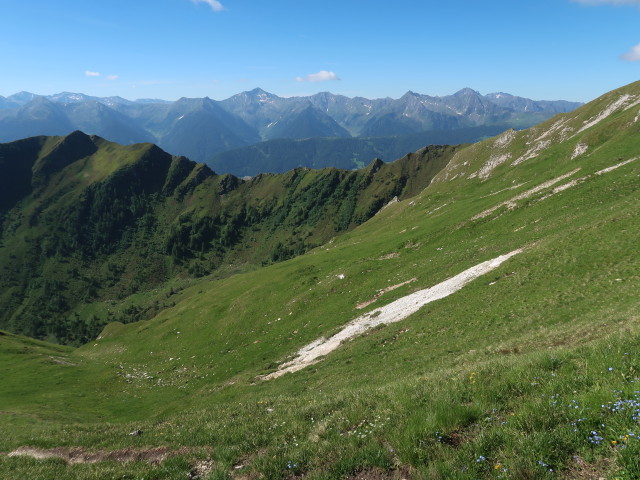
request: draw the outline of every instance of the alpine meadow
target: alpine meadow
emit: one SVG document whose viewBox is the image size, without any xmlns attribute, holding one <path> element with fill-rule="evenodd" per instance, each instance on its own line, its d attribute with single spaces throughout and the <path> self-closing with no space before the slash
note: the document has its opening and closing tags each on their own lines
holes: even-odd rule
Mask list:
<svg viewBox="0 0 640 480">
<path fill-rule="evenodd" d="M 640 480 L 640 0 L 437 1 L 163 0 L 3 0 L 0 9 L 0 480 Z"/>
<path fill-rule="evenodd" d="M 453 146 L 430 145 L 388 163 L 367 156 L 377 148 L 404 148 L 408 131 L 384 134 L 385 122 L 409 122 L 402 112 L 377 119 L 362 138 L 351 139 L 342 125 L 306 106 L 281 129 L 296 132 L 310 125 L 326 127 L 323 141 L 290 135 L 281 141 L 246 129 L 246 139 L 208 161 L 213 168 L 147 142 L 122 145 L 88 131 L 34 136 L 0 144 L 0 479 L 463 479 L 640 478 L 640 256 L 640 82 L 634 82 L 573 109 L 498 133 L 467 123 L 458 125 L 485 140 Z M 294 166 L 296 153 L 332 151 L 333 147 L 361 152 L 356 163 L 312 169 L 302 165 L 282 173 L 248 173 L 262 156 L 293 158 L 281 170 Z M 236 162 L 244 178 L 214 172 L 215 162 Z M 200 101 L 226 125 L 238 125 L 220 105 Z M 212 9 L 224 13 L 221 2 L 208 1 Z M 133 125 L 123 114 L 118 122 Z"/>
</svg>

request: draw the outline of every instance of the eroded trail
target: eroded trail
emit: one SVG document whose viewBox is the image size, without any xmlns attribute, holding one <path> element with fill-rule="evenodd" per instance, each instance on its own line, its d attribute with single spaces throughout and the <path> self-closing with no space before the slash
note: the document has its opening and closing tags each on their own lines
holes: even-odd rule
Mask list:
<svg viewBox="0 0 640 480">
<path fill-rule="evenodd" d="M 207 478 L 214 468 L 214 461 L 209 458 L 213 449 L 206 447 L 197 448 L 189 447 L 181 447 L 177 449 L 172 449 L 165 447 L 129 448 L 114 450 L 97 450 L 93 451 L 82 447 L 59 447 L 47 449 L 27 446 L 22 446 L 5 455 L 9 457 L 29 457 L 38 460 L 57 458 L 64 460 L 68 465 L 79 464 L 92 464 L 102 462 L 118 462 L 122 463 L 135 462 L 144 462 L 155 465 L 159 464 L 170 458 L 180 455 L 186 455 L 191 457 L 190 470 L 182 477 L 192 479 Z M 195 459 L 193 455 L 207 455 L 208 458 Z M 130 478 L 124 475 L 120 478 Z"/>
<path fill-rule="evenodd" d="M 7 454 L 9 457 L 20 456 L 25 456 L 37 459 L 59 458 L 65 460 L 68 464 L 89 463 L 96 463 L 106 461 L 116 461 L 120 462 L 137 461 L 143 461 L 151 463 L 160 463 L 170 457 L 183 453 L 187 450 L 173 451 L 165 447 L 159 447 L 143 449 L 125 449 L 109 451 L 90 451 L 84 448 L 78 447 L 61 447 L 48 449 L 44 449 L 32 447 L 21 447 Z"/>
<path fill-rule="evenodd" d="M 401 298 L 387 305 L 371 311 L 351 321 L 338 333 L 327 339 L 322 337 L 300 349 L 294 359 L 284 363 L 273 373 L 259 377 L 263 380 L 268 380 L 276 378 L 290 372 L 295 372 L 317 362 L 321 358 L 339 347 L 342 342 L 353 338 L 379 325 L 399 322 L 417 311 L 426 304 L 438 300 L 458 291 L 471 281 L 497 268 L 504 262 L 522 251 L 522 249 L 518 249 L 506 254 L 481 263 L 466 270 L 430 288 L 424 289 Z"/>
</svg>

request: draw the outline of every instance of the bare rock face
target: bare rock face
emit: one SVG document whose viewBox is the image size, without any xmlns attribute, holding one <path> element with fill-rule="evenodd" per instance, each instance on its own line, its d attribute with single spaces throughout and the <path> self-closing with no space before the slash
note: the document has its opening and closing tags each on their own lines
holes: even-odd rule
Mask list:
<svg viewBox="0 0 640 480">
<path fill-rule="evenodd" d="M 573 153 L 572 154 L 571 159 L 574 159 L 582 155 L 587 151 L 589 147 L 585 143 L 579 142 L 576 146 Z"/>
</svg>

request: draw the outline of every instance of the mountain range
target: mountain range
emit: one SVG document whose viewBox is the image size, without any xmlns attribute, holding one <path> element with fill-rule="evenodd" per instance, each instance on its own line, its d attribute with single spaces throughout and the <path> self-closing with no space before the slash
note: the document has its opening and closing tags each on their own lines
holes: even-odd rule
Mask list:
<svg viewBox="0 0 640 480">
<path fill-rule="evenodd" d="M 214 173 L 207 167 L 148 144 L 121 146 L 94 135 L 39 136 L 0 145 L 0 371 L 5 371 L 0 392 L 0 478 L 259 479 L 466 479 L 640 478 L 640 325 L 640 255 L 640 81 L 522 131 L 511 129 L 472 145 L 429 147 L 391 163 L 375 160 L 359 171 L 295 169 L 284 174 L 262 174 L 246 180 Z"/>
<path fill-rule="evenodd" d="M 244 92 L 221 101 L 182 98 L 174 102 L 155 100 L 128 101 L 120 97 L 95 97 L 68 92 L 47 96 L 41 96 L 26 92 L 0 98 L 0 143 L 38 135 L 66 135 L 77 129 L 125 145 L 151 141 L 172 154 L 183 155 L 197 162 L 212 162 L 216 154 L 273 140 L 296 140 L 314 138 L 358 138 L 352 151 L 364 151 L 371 142 L 378 142 L 377 156 L 388 161 L 397 158 L 397 150 L 386 150 L 387 139 L 379 143 L 380 138 L 401 137 L 408 148 L 402 154 L 425 146 L 415 143 L 415 137 L 428 131 L 436 144 L 469 142 L 469 128 L 486 127 L 501 130 L 529 127 L 558 113 L 572 111 L 580 103 L 561 101 L 535 101 L 502 93 L 482 95 L 468 87 L 452 95 L 437 97 L 408 92 L 399 99 L 384 98 L 372 100 L 360 97 L 351 98 L 326 92 L 306 97 L 283 98 L 259 89 Z M 214 165 L 218 172 L 254 175 L 261 172 L 279 173 L 278 162 L 265 164 L 247 171 L 248 160 L 241 165 L 223 162 L 218 156 Z M 338 151 L 333 153 L 348 169 L 361 166 L 350 151 Z M 311 166 L 320 160 L 308 150 L 305 157 L 313 157 L 310 163 L 295 166 Z M 484 138 L 479 132 L 471 141 Z M 371 162 L 372 156 L 358 161 Z M 449 132 L 460 132 L 459 138 Z"/>
</svg>

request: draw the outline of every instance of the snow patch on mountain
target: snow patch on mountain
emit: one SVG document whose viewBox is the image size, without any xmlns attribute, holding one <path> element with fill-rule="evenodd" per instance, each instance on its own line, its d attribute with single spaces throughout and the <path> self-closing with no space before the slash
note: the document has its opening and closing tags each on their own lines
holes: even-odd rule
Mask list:
<svg viewBox="0 0 640 480">
<path fill-rule="evenodd" d="M 299 350 L 293 360 L 281 364 L 277 371 L 260 377 L 263 381 L 280 377 L 286 373 L 293 373 L 318 362 L 321 357 L 325 356 L 336 349 L 344 342 L 352 339 L 377 326 L 399 322 L 405 319 L 427 304 L 446 297 L 456 292 L 475 279 L 498 268 L 501 264 L 522 251 L 522 249 L 518 249 L 474 266 L 432 287 L 424 289 L 401 298 L 387 305 L 369 312 L 351 321 L 339 332 L 328 339 L 322 337 L 303 347 Z"/>
</svg>

